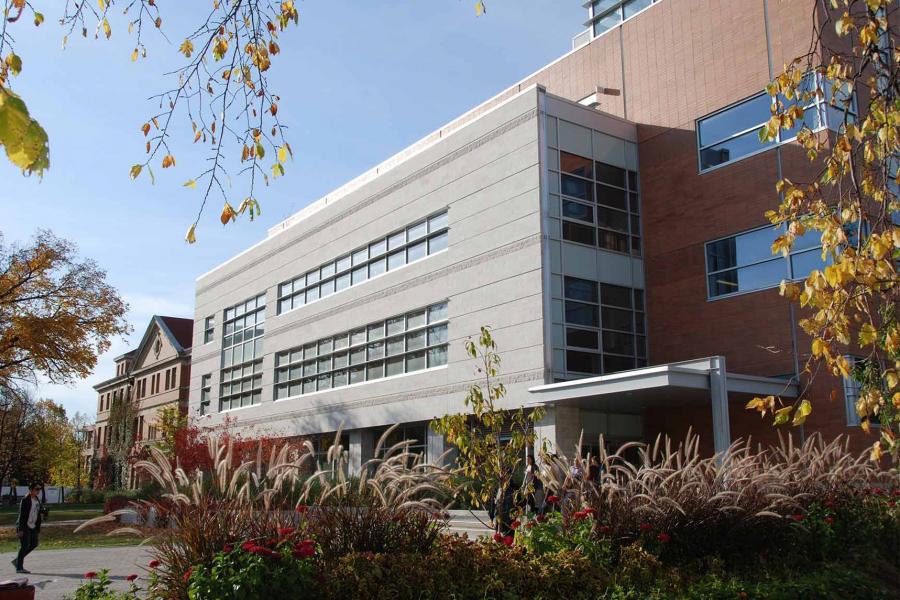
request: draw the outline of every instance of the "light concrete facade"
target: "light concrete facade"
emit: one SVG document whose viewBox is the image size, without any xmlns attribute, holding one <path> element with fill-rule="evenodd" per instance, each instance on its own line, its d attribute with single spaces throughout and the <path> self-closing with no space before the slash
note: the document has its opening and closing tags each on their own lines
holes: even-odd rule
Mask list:
<svg viewBox="0 0 900 600">
<path fill-rule="evenodd" d="M 307 436 L 343 429 L 349 432 L 350 459 L 357 464 L 371 455 L 376 432 L 395 423 L 420 424 L 443 414 L 462 411 L 466 387 L 475 379 L 474 364 L 465 354 L 464 341 L 486 324 L 492 327 L 503 358 L 501 379 L 507 388 L 506 407 L 525 406 L 530 400 L 528 388 L 566 378 L 563 320 L 563 280 L 566 275 L 631 288 L 643 288 L 641 258 L 561 241 L 558 149 L 637 172 L 636 131 L 631 123 L 550 95 L 534 85 L 443 136 L 430 137 L 270 230 L 268 238 L 198 279 L 191 377 L 190 413 L 213 425 L 233 417 L 235 424 L 280 437 Z M 308 391 L 301 385 L 279 388 L 277 359 L 314 342 L 404 314 L 446 303 L 446 364 L 422 369 L 326 390 Z M 290 310 L 283 305 L 283 284 L 318 267 L 332 261 L 426 218 L 446 212 L 447 248 Z M 230 355 L 234 330 L 244 327 L 263 342 L 236 359 Z M 222 396 L 235 393 L 231 383 L 239 360 L 244 363 L 244 402 L 220 406 Z M 423 442 L 430 459 L 444 451 L 444 440 L 426 433 Z M 233 316 L 255 310 L 256 329 Z M 260 311 L 261 299 L 232 313 L 228 309 L 264 295 L 265 309 Z M 215 331 L 208 342 L 202 323 L 215 322 Z"/>
</svg>

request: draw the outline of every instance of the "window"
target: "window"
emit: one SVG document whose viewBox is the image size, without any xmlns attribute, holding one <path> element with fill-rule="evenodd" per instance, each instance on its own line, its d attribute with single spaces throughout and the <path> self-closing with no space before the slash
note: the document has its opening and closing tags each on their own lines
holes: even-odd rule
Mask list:
<svg viewBox="0 0 900 600">
<path fill-rule="evenodd" d="M 861 425 L 861 419 L 857 410 L 856 406 L 859 399 L 861 388 L 861 383 L 852 374 L 857 371 L 857 367 L 862 366 L 864 371 L 870 368 L 863 359 L 853 356 L 845 356 L 851 366 L 851 377 L 842 377 L 845 400 L 845 407 L 847 419 L 847 426 L 853 427 Z M 880 426 L 880 420 L 875 417 L 870 417 L 870 425 Z M 876 372 L 881 372 L 877 367 Z"/>
<path fill-rule="evenodd" d="M 562 219 L 562 236 L 564 240 L 638 256 L 641 254 L 638 179 L 635 172 L 559 150 L 560 188 L 560 212 Z M 557 174 L 551 171 L 551 178 Z M 552 153 L 558 152 L 551 148 Z"/>
<path fill-rule="evenodd" d="M 446 249 L 448 245 L 448 211 L 444 211 L 419 221 L 399 231 L 378 239 L 361 248 L 328 262 L 308 273 L 278 286 L 278 315 L 369 280 Z"/>
<path fill-rule="evenodd" d="M 566 369 L 572 375 L 608 373 L 647 366 L 646 333 L 643 290 L 634 289 L 566 276 L 564 280 Z"/>
<path fill-rule="evenodd" d="M 200 406 L 200 415 L 208 414 L 210 409 L 211 393 L 212 389 L 211 382 L 211 374 L 206 374 L 201 377 Z"/>
<path fill-rule="evenodd" d="M 209 343 L 213 341 L 214 337 L 215 324 L 215 320 L 214 316 L 210 316 L 205 318 L 204 333 L 204 343 Z"/>
<path fill-rule="evenodd" d="M 169 390 L 171 386 L 171 373 L 169 369 L 168 368 L 165 372 L 165 390 Z"/>
<path fill-rule="evenodd" d="M 591 15 L 593 36 L 597 37 L 611 28 L 628 19 L 659 0 L 594 0 L 591 4 Z"/>
<path fill-rule="evenodd" d="M 778 229 L 768 226 L 707 243 L 706 250 L 708 297 L 713 298 L 734 294 L 765 289 L 778 286 L 783 279 L 797 279 L 806 277 L 811 270 L 825 266 L 830 260 L 822 261 L 819 233 L 812 231 L 796 239 L 790 255 L 786 258 L 780 254 L 772 255 L 771 245 L 780 234 Z"/>
<path fill-rule="evenodd" d="M 263 343 L 266 302 L 265 294 L 261 294 L 225 310 L 223 323 L 222 368 L 220 381 L 219 406 L 220 411 L 258 404 L 261 400 Z"/>
<path fill-rule="evenodd" d="M 759 131 L 771 116 L 776 99 L 763 92 L 714 113 L 697 121 L 697 131 L 700 167 L 701 172 L 757 153 L 795 138 L 801 128 L 806 127 L 814 131 L 830 127 L 837 130 L 843 122 L 843 109 L 846 104 L 850 115 L 855 120 L 856 112 L 855 98 L 850 94 L 832 94 L 831 85 L 819 73 L 809 73 L 799 89 L 813 93 L 812 97 L 803 105 L 804 115 L 791 130 L 781 130 L 776 140 L 760 142 Z M 816 86 L 825 92 L 821 98 L 815 94 Z M 792 102 L 780 97 L 783 106 L 790 106 Z M 833 99 L 836 106 L 830 106 Z"/>
<path fill-rule="evenodd" d="M 444 302 L 371 324 L 364 327 L 278 353 L 275 358 L 275 399 L 281 399 L 446 365 L 449 339 L 448 330 L 448 302 Z"/>
</svg>

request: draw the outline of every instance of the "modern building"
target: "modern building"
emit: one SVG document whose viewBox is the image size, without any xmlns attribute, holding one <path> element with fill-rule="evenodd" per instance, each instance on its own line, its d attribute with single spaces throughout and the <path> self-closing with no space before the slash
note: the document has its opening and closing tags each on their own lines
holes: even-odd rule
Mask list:
<svg viewBox="0 0 900 600">
<path fill-rule="evenodd" d="M 214 424 L 226 418 L 281 436 L 303 436 L 326 443 L 340 427 L 356 464 L 372 455 L 376 438 L 390 425 L 402 423 L 395 436 L 415 439 L 431 459 L 444 450 L 444 441 L 426 428 L 431 418 L 463 409 L 465 389 L 476 377 L 463 342 L 489 324 L 500 347 L 507 407 L 547 407 L 538 435 L 568 455 L 582 433 L 588 446 L 602 433 L 611 445 L 666 434 L 681 438 L 692 426 L 710 453 L 741 437 L 775 441 L 777 431 L 743 406 L 757 394 L 794 398 L 804 383 L 801 370 L 809 346 L 797 324 L 798 314 L 776 289 L 782 279 L 803 276 L 820 261 L 816 239 L 804 240 L 789 258 L 771 256 L 774 234 L 763 214 L 778 203 L 774 182 L 783 174 L 801 178 L 814 172 L 790 134 L 767 146 L 759 145 L 756 131 L 768 119 L 770 100 L 763 90 L 780 66 L 808 49 L 813 0 L 633 0 L 588 2 L 590 40 L 269 230 L 267 238 L 197 279 L 190 412 Z M 852 389 L 821 375 L 811 390 L 816 410 L 798 435 L 852 433 L 858 445 L 870 443 L 856 428 Z M 832 127 L 832 110 L 814 102 L 806 122 L 816 131 Z"/>
<path fill-rule="evenodd" d="M 136 451 L 158 439 L 159 433 L 157 418 L 160 409 L 167 406 L 176 406 L 182 411 L 187 411 L 190 376 L 193 321 L 189 319 L 164 316 L 154 316 L 148 325 L 138 347 L 116 358 L 116 376 L 93 386 L 99 395 L 97 416 L 92 435 L 93 447 L 91 458 L 105 457 L 112 433 L 110 411 L 116 402 L 126 401 L 135 403 L 132 430 Z M 135 473 L 129 472 L 128 485 L 133 488 L 139 483 L 135 478 Z"/>
</svg>

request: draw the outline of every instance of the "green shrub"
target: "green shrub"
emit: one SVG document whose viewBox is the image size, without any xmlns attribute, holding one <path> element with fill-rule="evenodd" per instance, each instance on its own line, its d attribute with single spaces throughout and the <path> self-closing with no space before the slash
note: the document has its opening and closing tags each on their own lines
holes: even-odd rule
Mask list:
<svg viewBox="0 0 900 600">
<path fill-rule="evenodd" d="M 97 572 L 87 572 L 84 577 L 86 581 L 82 583 L 72 596 L 66 596 L 71 600 L 138 600 L 137 593 L 139 589 L 134 582 L 138 575 L 132 575 L 127 578 L 132 584 L 128 592 L 117 592 L 110 589 L 112 582 L 108 575 L 108 568 Z"/>
<path fill-rule="evenodd" d="M 530 519 L 523 517 L 513 522 L 516 530 L 516 542 L 534 554 L 541 555 L 563 551 L 578 551 L 594 563 L 606 566 L 612 565 L 614 545 L 609 536 L 597 531 L 597 526 L 592 509 L 578 511 L 567 517 L 560 512 L 556 512 Z"/>
<path fill-rule="evenodd" d="M 188 581 L 188 595 L 191 600 L 244 600 L 250 598 L 282 598 L 297 597 L 302 591 L 311 589 L 315 570 L 314 562 L 315 544 L 311 541 L 294 540 L 287 536 L 280 539 L 249 541 L 238 547 L 227 546 L 214 557 L 210 565 L 198 565 L 191 568 L 184 576 Z"/>
</svg>

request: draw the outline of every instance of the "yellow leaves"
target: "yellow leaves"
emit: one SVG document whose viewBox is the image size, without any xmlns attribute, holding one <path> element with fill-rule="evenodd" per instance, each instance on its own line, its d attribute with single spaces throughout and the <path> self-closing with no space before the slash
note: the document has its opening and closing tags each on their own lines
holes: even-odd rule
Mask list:
<svg viewBox="0 0 900 600">
<path fill-rule="evenodd" d="M 185 39 L 182 43 L 179 48 L 179 52 L 181 52 L 186 58 L 190 58 L 192 53 L 194 49 L 193 43 L 189 39 Z"/>
<path fill-rule="evenodd" d="M 774 425 L 780 425 L 788 422 L 790 415 L 793 410 L 793 406 L 788 406 L 775 411 Z"/>
<path fill-rule="evenodd" d="M 745 408 L 758 411 L 763 418 L 768 411 L 774 411 L 775 403 L 775 397 L 770 395 L 763 398 L 758 397 L 748 402 Z"/>
<path fill-rule="evenodd" d="M 286 147 L 283 146 L 278 149 L 277 154 L 277 155 L 279 162 L 284 163 L 286 162 L 288 153 Z"/>
<path fill-rule="evenodd" d="M 195 180 L 194 179 L 190 179 L 183 184 L 183 187 L 187 187 L 195 190 L 197 185 Z"/>
<path fill-rule="evenodd" d="M 475 5 L 476 16 L 481 16 L 486 14 L 486 7 L 483 0 L 478 0 Z"/>
<path fill-rule="evenodd" d="M 0 84 L 0 146 L 4 147 L 9 160 L 26 174 L 35 173 L 42 175 L 44 170 L 49 167 L 49 151 L 47 134 L 37 121 L 31 118 L 24 102 L 21 98 L 4 87 Z"/>
<path fill-rule="evenodd" d="M 230 221 L 235 221 L 237 214 L 233 207 L 226 201 L 220 216 L 220 220 L 223 225 L 225 225 Z"/>
<path fill-rule="evenodd" d="M 106 5 L 105 0 L 98 0 L 98 5 L 101 11 L 105 11 L 106 9 Z"/>
<path fill-rule="evenodd" d="M 226 38 L 222 36 L 217 36 L 215 41 L 213 45 L 213 54 L 214 58 L 218 61 L 223 59 L 228 50 L 228 42 Z"/>
<path fill-rule="evenodd" d="M 828 355 L 828 346 L 826 342 L 820 338 L 815 338 L 812 342 L 811 346 L 811 350 L 814 357 L 820 357 Z"/>
<path fill-rule="evenodd" d="M 106 17 L 104 17 L 101 22 L 101 25 L 105 36 L 108 40 L 110 38 L 112 33 L 110 25 Z"/>
<path fill-rule="evenodd" d="M 35 26 L 39 26 L 43 23 L 45 19 L 43 14 L 39 12 L 35 12 L 34 15 L 34 24 Z"/>
<path fill-rule="evenodd" d="M 260 208 L 258 202 L 254 199 L 249 197 L 244 199 L 239 207 L 238 213 L 243 214 L 247 211 L 251 222 L 257 216 L 261 214 Z"/>
<path fill-rule="evenodd" d="M 873 344 L 877 340 L 878 333 L 874 326 L 870 323 L 866 322 L 860 328 L 858 340 L 859 345 L 863 347 Z"/>
<path fill-rule="evenodd" d="M 142 165 L 138 164 L 134 164 L 129 171 L 129 175 L 132 180 L 134 180 L 139 176 L 142 171 Z"/>
<path fill-rule="evenodd" d="M 176 162 L 174 156 L 170 154 L 166 154 L 163 158 L 162 163 L 162 168 L 167 168 L 175 166 Z"/>
<path fill-rule="evenodd" d="M 870 454 L 870 460 L 876 462 L 880 461 L 883 455 L 883 451 L 882 446 L 880 441 L 876 441 L 873 445 Z"/>
<path fill-rule="evenodd" d="M 835 30 L 838 35 L 842 37 L 848 34 L 851 30 L 855 28 L 855 25 L 851 17 L 848 12 L 844 12 L 842 16 L 835 22 Z"/>
<path fill-rule="evenodd" d="M 11 73 L 16 76 L 20 74 L 22 69 L 22 62 L 21 58 L 17 55 L 15 53 L 11 52 L 5 59 L 4 63 L 8 68 Z"/>
<path fill-rule="evenodd" d="M 138 48 L 135 48 L 133 52 L 130 57 L 132 62 L 133 62 L 137 61 L 139 54 Z"/>
<path fill-rule="evenodd" d="M 196 237 L 195 233 L 196 229 L 196 222 L 190 226 L 185 237 L 185 241 L 189 244 L 194 244 L 196 241 Z"/>
<path fill-rule="evenodd" d="M 811 403 L 806 399 L 802 399 L 793 417 L 792 425 L 797 426 L 803 424 L 808 416 L 812 411 Z"/>
</svg>

